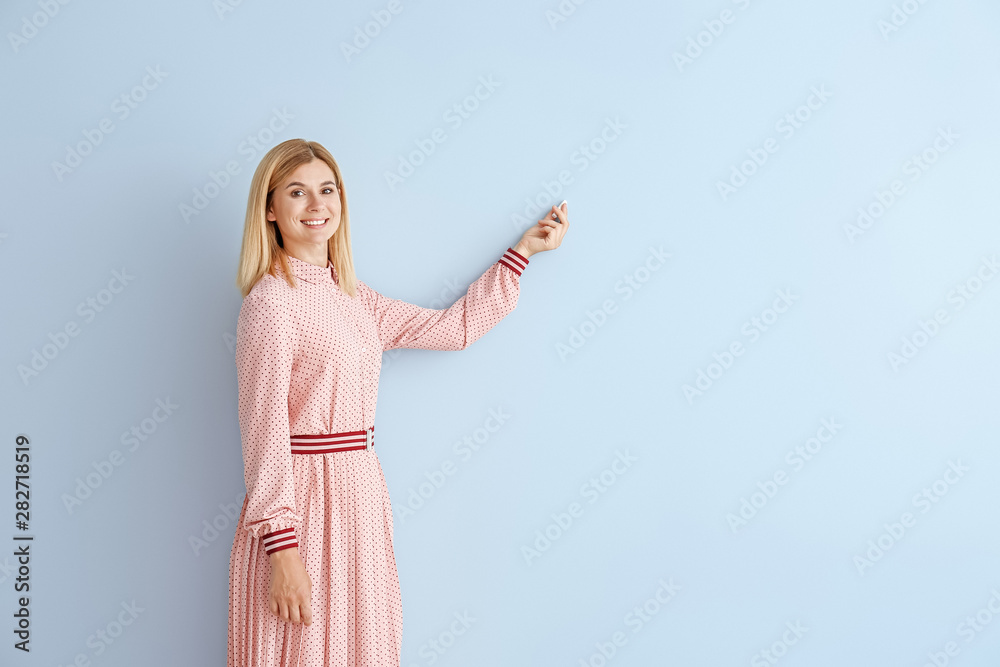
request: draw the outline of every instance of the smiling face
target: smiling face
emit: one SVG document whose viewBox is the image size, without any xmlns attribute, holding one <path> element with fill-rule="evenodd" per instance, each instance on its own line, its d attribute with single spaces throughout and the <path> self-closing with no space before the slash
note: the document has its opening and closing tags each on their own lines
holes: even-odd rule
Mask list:
<svg viewBox="0 0 1000 667">
<path fill-rule="evenodd" d="M 277 223 L 285 251 L 292 256 L 317 265 L 326 266 L 328 242 L 339 226 L 341 210 L 339 186 L 330 167 L 321 159 L 315 159 L 310 162 L 299 166 L 286 180 L 275 188 L 267 215 L 267 220 Z"/>
</svg>

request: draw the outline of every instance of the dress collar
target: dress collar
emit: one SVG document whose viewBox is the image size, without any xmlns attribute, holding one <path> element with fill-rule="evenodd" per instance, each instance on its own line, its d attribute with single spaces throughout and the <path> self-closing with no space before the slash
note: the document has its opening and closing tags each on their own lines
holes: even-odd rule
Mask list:
<svg viewBox="0 0 1000 667">
<path fill-rule="evenodd" d="M 327 282 L 339 284 L 334 266 L 332 261 L 328 259 L 328 265 L 324 268 L 286 254 L 290 268 L 295 276 L 300 279 L 315 284 L 321 284 Z M 280 271 L 280 263 L 278 267 Z"/>
</svg>

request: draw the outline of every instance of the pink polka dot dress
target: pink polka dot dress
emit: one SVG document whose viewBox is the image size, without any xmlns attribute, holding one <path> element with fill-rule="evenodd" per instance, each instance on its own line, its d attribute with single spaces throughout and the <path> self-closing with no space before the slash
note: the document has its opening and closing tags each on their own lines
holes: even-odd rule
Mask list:
<svg viewBox="0 0 1000 667">
<path fill-rule="evenodd" d="M 228 667 L 400 667 L 402 637 L 402 604 L 393 547 L 393 517 L 388 490 L 374 445 L 374 425 L 382 352 L 397 348 L 462 350 L 484 335 L 517 306 L 520 276 L 529 261 L 509 248 L 448 309 L 429 309 L 383 296 L 359 280 L 354 299 L 342 292 L 332 262 L 325 268 L 288 256 L 297 287 L 292 289 L 283 278 L 265 274 L 244 299 L 237 323 L 238 414 L 247 490 L 230 556 Z M 311 580 L 312 625 L 282 621 L 269 608 L 270 553 L 296 546 Z"/>
</svg>

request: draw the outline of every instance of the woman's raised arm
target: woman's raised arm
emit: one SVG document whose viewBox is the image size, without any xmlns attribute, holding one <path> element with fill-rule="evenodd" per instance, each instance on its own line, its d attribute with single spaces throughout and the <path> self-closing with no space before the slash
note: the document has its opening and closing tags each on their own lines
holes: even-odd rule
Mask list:
<svg viewBox="0 0 1000 667">
<path fill-rule="evenodd" d="M 520 278 L 529 260 L 509 247 L 481 276 L 468 287 L 467 292 L 448 308 L 438 309 L 424 308 L 401 300 L 385 297 L 359 280 L 359 292 L 376 322 L 383 351 L 399 348 L 414 348 L 440 350 L 460 350 L 465 349 L 497 324 L 517 306 Z"/>
</svg>

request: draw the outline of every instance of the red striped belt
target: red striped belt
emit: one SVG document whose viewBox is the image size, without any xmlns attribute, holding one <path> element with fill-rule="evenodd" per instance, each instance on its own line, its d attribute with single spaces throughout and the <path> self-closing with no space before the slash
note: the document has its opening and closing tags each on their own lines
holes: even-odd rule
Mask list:
<svg viewBox="0 0 1000 667">
<path fill-rule="evenodd" d="M 363 450 L 371 450 L 374 445 L 374 425 L 367 429 L 329 434 L 307 434 L 291 436 L 291 454 L 319 454 L 342 451 Z"/>
<path fill-rule="evenodd" d="M 359 450 L 371 450 L 374 445 L 374 425 L 367 429 L 329 434 L 312 434 L 294 435 L 290 437 L 292 454 L 323 454 L 333 452 Z M 286 528 L 262 535 L 262 543 L 265 550 L 268 555 L 281 550 L 299 546 L 294 528 Z"/>
</svg>

